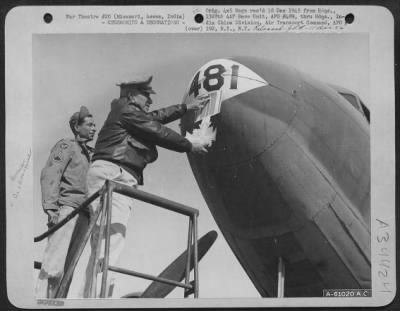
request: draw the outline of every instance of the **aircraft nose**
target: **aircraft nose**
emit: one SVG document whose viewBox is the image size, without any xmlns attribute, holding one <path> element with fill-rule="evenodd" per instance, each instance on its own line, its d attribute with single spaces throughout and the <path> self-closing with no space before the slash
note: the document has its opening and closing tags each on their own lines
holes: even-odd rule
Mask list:
<svg viewBox="0 0 400 311">
<path fill-rule="evenodd" d="M 264 86 L 239 95 L 230 99 L 223 103 L 219 117 L 217 128 L 217 143 L 215 147 L 215 151 L 219 157 L 224 158 L 225 165 L 231 165 L 246 161 L 251 159 L 271 148 L 276 140 L 284 134 L 295 114 L 295 106 L 291 103 L 292 99 L 270 86 Z"/>
<path fill-rule="evenodd" d="M 200 113 L 186 114 L 182 120 L 182 133 L 213 133 L 215 140 L 210 146 L 208 155 L 212 161 L 216 160 L 221 166 L 230 166 L 253 158 L 272 147 L 275 141 L 285 133 L 296 112 L 296 105 L 294 97 L 287 89 L 290 84 L 286 81 L 281 81 L 278 69 L 269 67 L 264 71 L 262 66 L 248 62 L 238 62 L 234 60 L 222 59 L 217 59 L 206 64 L 197 72 L 192 80 L 187 94 L 184 99 L 185 104 L 204 94 L 208 94 L 212 97 L 209 105 Z M 282 85 L 285 87 L 281 88 L 274 85 Z"/>
<path fill-rule="evenodd" d="M 199 156 L 192 154 L 187 154 L 194 173 L 208 202 L 222 198 L 224 206 L 215 211 L 226 225 L 230 227 L 247 231 L 282 222 L 287 220 L 291 212 L 286 208 L 275 181 L 276 176 L 270 175 L 269 171 L 274 162 L 274 156 L 269 156 L 273 151 L 274 146 L 279 146 L 280 138 L 284 138 L 296 114 L 296 100 L 289 94 L 271 85 L 265 84 L 221 101 L 220 112 L 210 117 L 210 126 L 216 132 L 215 139 L 206 155 Z M 187 114 L 182 120 L 182 133 L 193 132 L 201 125 L 201 120 L 197 121 L 194 115 Z M 226 212 L 230 217 L 219 216 Z M 269 202 L 266 210 L 265 202 Z"/>
<path fill-rule="evenodd" d="M 293 98 L 289 95 L 268 85 L 265 85 L 222 101 L 221 104 L 220 112 L 210 118 L 210 126 L 216 135 L 215 140 L 212 144 L 209 151 L 210 160 L 220 164 L 218 166 L 231 166 L 251 159 L 271 148 L 276 140 L 283 135 L 290 125 L 291 121 L 295 115 L 296 109 Z M 192 132 L 199 124 L 201 120 L 196 123 L 195 116 L 186 115 L 182 120 L 183 132 L 187 131 Z"/>
</svg>

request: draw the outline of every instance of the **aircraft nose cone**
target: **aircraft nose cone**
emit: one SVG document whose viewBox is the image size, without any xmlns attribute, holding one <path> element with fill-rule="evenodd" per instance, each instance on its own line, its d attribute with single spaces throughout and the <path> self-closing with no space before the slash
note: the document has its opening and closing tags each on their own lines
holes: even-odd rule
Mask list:
<svg viewBox="0 0 400 311">
<path fill-rule="evenodd" d="M 258 88 L 232 98 L 223 103 L 217 126 L 217 135 L 216 148 L 215 152 L 224 159 L 225 165 L 232 165 L 249 160 L 264 152 L 273 146 L 274 142 L 286 131 L 295 113 L 295 106 L 289 102 L 292 100 L 269 86 Z"/>
<path fill-rule="evenodd" d="M 209 149 L 208 157 L 210 158 L 211 162 L 221 167 L 231 166 L 251 159 L 271 148 L 276 140 L 283 135 L 290 125 L 296 111 L 294 100 L 290 95 L 285 93 L 270 86 L 266 85 L 249 91 L 230 98 L 222 102 L 220 113 L 211 117 L 211 127 L 216 133 L 215 140 Z M 194 116 L 187 115 L 182 120 L 182 130 L 191 132 L 199 125 L 194 123 Z"/>
<path fill-rule="evenodd" d="M 286 132 L 296 113 L 296 106 L 295 93 L 292 92 L 298 81 L 285 78 L 281 73 L 283 69 L 279 66 L 265 65 L 245 59 L 232 60 L 224 59 L 218 59 L 205 64 L 197 73 L 193 79 L 184 102 L 188 103 L 195 97 L 208 93 L 214 100 L 201 115 L 186 114 L 182 120 L 182 134 L 191 133 L 200 126 L 201 131 L 208 131 L 199 122 L 208 115 L 211 122 L 209 126 L 214 133 L 215 140 L 209 149 L 208 157 L 212 161 L 217 161 L 219 167 L 224 166 L 229 166 L 249 160 L 264 152 L 273 146 L 274 142 Z"/>
<path fill-rule="evenodd" d="M 220 101 L 215 102 L 207 123 L 215 133 L 215 139 L 210 146 L 206 155 L 187 154 L 194 174 L 214 216 L 224 223 L 231 230 L 243 230 L 247 232 L 266 227 L 286 221 L 290 215 L 290 211 L 286 206 L 276 183 L 277 176 L 270 173 L 276 163 L 276 153 L 272 154 L 274 149 L 285 136 L 295 118 L 298 105 L 298 98 L 291 91 L 296 81 L 287 81 L 278 76 L 279 70 L 270 66 L 257 66 L 247 62 L 247 73 L 242 62 L 239 66 L 239 73 L 234 85 L 238 88 L 231 90 L 231 84 L 225 84 L 218 90 Z M 188 113 L 182 119 L 181 126 L 182 134 L 201 132 L 205 122 L 194 113 Z M 188 95 L 184 98 L 184 102 L 191 102 L 190 89 Z M 229 68 L 239 63 L 228 63 L 224 68 Z M 280 154 L 283 162 L 287 158 Z M 224 81 L 231 81 L 229 75 Z M 205 72 L 211 67 L 206 66 Z M 191 82 L 192 86 L 198 84 Z M 198 95 L 202 95 L 200 90 Z"/>
</svg>

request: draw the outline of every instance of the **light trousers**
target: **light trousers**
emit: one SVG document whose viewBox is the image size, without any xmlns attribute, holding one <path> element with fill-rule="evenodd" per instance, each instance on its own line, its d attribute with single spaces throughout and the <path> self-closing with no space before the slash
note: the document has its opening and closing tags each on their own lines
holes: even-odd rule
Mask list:
<svg viewBox="0 0 400 311">
<path fill-rule="evenodd" d="M 36 291 L 36 298 L 54 298 L 58 287 L 64 274 L 64 268 L 69 247 L 77 218 L 75 217 L 55 232 L 49 236 L 42 260 L 42 266 L 38 278 L 35 291 Z M 59 211 L 58 222 L 59 222 L 68 216 L 75 208 L 68 206 L 61 206 Z"/>
<path fill-rule="evenodd" d="M 114 265 L 116 264 L 125 244 L 126 230 L 129 218 L 133 207 L 134 201 L 132 198 L 113 192 L 112 198 L 110 242 L 109 265 Z M 88 195 L 90 196 L 101 188 L 104 184 L 106 180 L 111 180 L 128 186 L 137 187 L 137 180 L 125 170 L 119 166 L 111 162 L 101 160 L 97 160 L 90 165 L 87 177 Z M 91 237 L 91 251 L 85 273 L 85 277 L 82 296 L 84 298 L 89 298 L 94 291 L 97 298 L 100 294 L 100 286 L 102 277 L 102 273 L 97 274 L 97 284 L 92 284 L 94 273 L 97 273 L 98 268 L 94 266 L 96 253 L 97 243 L 99 235 L 101 216 L 100 216 L 93 230 Z M 107 275 L 108 280 L 106 290 L 106 296 L 111 298 L 115 277 L 115 273 L 109 271 Z M 105 240 L 104 236 L 105 230 L 104 228 L 99 257 L 100 261 L 104 258 Z M 92 215 L 100 206 L 100 197 L 92 203 Z M 91 290 L 93 286 L 96 286 L 95 290 Z"/>
</svg>

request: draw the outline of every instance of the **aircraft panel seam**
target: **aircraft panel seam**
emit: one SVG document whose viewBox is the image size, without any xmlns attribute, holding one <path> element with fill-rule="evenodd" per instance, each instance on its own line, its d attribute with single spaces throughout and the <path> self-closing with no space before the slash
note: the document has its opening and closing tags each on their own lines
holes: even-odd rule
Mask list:
<svg viewBox="0 0 400 311">
<path fill-rule="evenodd" d="M 284 133 L 301 149 L 303 153 L 310 161 L 315 168 L 321 175 L 331 187 L 334 190 L 335 194 L 332 198 L 333 199 L 329 200 L 328 204 L 331 204 L 334 200 L 336 196 L 340 197 L 342 199 L 347 196 L 345 196 L 341 195 L 341 193 L 337 191 L 330 179 L 326 176 L 330 174 L 325 174 L 323 173 L 323 169 L 317 163 L 314 158 L 310 157 L 307 152 L 303 149 L 301 145 L 297 143 L 295 139 L 291 136 L 289 130 Z M 368 229 L 362 220 L 362 217 L 360 220 L 360 216 L 356 214 L 352 208 L 348 208 L 352 214 L 359 222 L 368 232 Z M 342 201 L 347 202 L 347 199 Z M 345 204 L 348 205 L 350 204 Z"/>
<path fill-rule="evenodd" d="M 344 222 L 338 214 L 330 203 L 328 205 L 330 209 L 336 217 L 341 225 L 343 229 L 348 235 L 356 246 L 357 248 L 369 265 L 371 265 L 371 261 L 370 260 L 366 255 L 362 249 L 359 245 L 352 233 L 348 228 Z"/>
<path fill-rule="evenodd" d="M 334 244 L 328 239 L 325 233 L 321 228 L 315 221 L 316 220 L 312 220 L 312 221 L 315 226 L 321 233 L 324 237 L 325 239 L 332 249 L 341 260 L 344 265 L 346 268 L 350 273 L 355 281 L 360 285 L 361 285 L 358 279 L 349 266 L 347 262 L 343 257 L 338 251 Z"/>
</svg>

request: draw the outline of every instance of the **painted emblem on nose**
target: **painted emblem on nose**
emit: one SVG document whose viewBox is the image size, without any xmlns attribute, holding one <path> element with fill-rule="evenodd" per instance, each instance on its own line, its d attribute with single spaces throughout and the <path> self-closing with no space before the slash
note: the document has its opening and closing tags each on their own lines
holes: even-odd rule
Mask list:
<svg viewBox="0 0 400 311">
<path fill-rule="evenodd" d="M 207 63 L 199 69 L 191 80 L 189 90 L 184 102 L 187 103 L 200 96 L 210 95 L 210 102 L 200 111 L 196 113 L 195 122 L 196 123 L 201 121 L 199 129 L 194 129 L 192 134 L 187 133 L 186 137 L 192 141 L 204 142 L 207 146 L 211 146 L 216 137 L 216 130 L 212 124 L 211 117 L 220 113 L 222 103 L 226 100 L 256 88 L 268 85 L 268 82 L 253 71 L 247 67 L 235 61 L 228 59 L 216 59 Z"/>
</svg>

